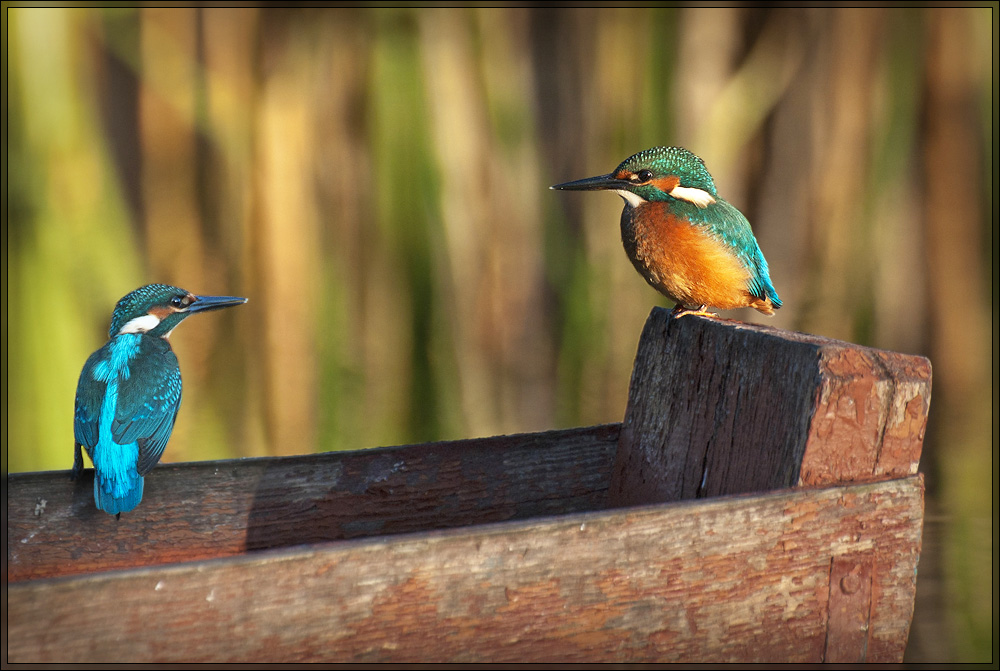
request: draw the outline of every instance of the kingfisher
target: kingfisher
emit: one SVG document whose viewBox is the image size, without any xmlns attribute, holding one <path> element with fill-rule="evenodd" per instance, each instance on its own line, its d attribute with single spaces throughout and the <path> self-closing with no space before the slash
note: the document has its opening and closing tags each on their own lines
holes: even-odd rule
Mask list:
<svg viewBox="0 0 1000 671">
<path fill-rule="evenodd" d="M 175 327 L 189 315 L 247 303 L 247 298 L 224 296 L 198 296 L 178 287 L 161 284 L 149 284 L 133 291 L 119 300 L 113 311 L 108 342 L 88 358 L 79 377 L 75 403 L 75 445 L 73 477 L 79 477 L 83 470 L 82 445 L 94 466 L 94 495 L 97 508 L 116 516 L 134 509 L 142 499 L 144 477 L 158 462 L 170 437 L 181 401 L 182 383 L 178 361 L 167 340 Z"/>
<path fill-rule="evenodd" d="M 769 276 L 768 266 L 747 220 L 739 210 L 718 195 L 715 184 L 702 159 L 682 147 L 654 147 L 635 154 L 624 161 L 611 173 L 555 185 L 549 188 L 560 190 L 611 190 L 623 198 L 624 206 L 620 222 L 623 245 L 632 264 L 650 285 L 675 303 L 672 314 L 676 317 L 686 314 L 718 316 L 706 309 L 712 307 L 725 310 L 750 307 L 771 316 L 782 304 Z"/>
</svg>

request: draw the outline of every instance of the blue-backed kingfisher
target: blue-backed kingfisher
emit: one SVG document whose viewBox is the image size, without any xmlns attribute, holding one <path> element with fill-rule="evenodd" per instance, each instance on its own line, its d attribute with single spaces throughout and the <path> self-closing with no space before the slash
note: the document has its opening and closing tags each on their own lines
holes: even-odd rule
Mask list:
<svg viewBox="0 0 1000 671">
<path fill-rule="evenodd" d="M 768 266 L 747 220 L 740 211 L 719 196 L 711 176 L 699 157 L 681 147 L 653 147 L 629 157 L 611 173 L 556 185 L 551 189 L 572 190 L 612 190 L 626 202 L 621 217 L 621 235 L 626 252 L 635 267 L 650 285 L 676 303 L 673 315 L 698 314 L 714 316 L 707 308 L 732 309 L 750 306 L 769 316 L 782 304 L 769 276 Z"/>
<path fill-rule="evenodd" d="M 94 495 L 97 508 L 118 516 L 135 508 L 142 498 L 144 477 L 158 462 L 170 437 L 181 400 L 182 384 L 178 361 L 167 340 L 174 328 L 189 315 L 246 303 L 247 298 L 222 296 L 198 296 L 179 288 L 162 284 L 151 284 L 136 289 L 119 300 L 113 312 L 107 343 L 88 358 L 81 372 L 76 393 L 74 430 L 75 442 L 73 477 L 78 477 L 83 470 L 82 445 L 94 466 Z"/>
</svg>

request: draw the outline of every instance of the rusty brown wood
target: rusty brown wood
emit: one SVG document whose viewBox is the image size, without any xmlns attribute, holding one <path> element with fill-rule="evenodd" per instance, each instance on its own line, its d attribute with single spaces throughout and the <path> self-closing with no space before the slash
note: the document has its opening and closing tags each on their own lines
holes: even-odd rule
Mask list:
<svg viewBox="0 0 1000 671">
<path fill-rule="evenodd" d="M 861 556 L 871 558 L 871 572 L 857 576 L 870 584 L 868 620 L 862 655 L 867 662 L 901 662 L 912 614 L 923 505 L 923 477 L 816 489 L 812 488 L 556 516 L 414 534 L 343 541 L 184 564 L 24 582 L 7 586 L 8 662 L 397 662 L 824 662 L 832 619 L 826 616 L 838 567 Z"/>
<path fill-rule="evenodd" d="M 725 320 L 688 315 L 673 319 L 665 309 L 653 308 L 640 339 L 609 493 L 610 505 L 628 505 L 706 497 L 795 486 L 837 484 L 903 477 L 917 472 L 930 399 L 931 369 L 927 358 L 877 350 L 825 338 Z"/>
<path fill-rule="evenodd" d="M 420 531 L 596 509 L 604 506 L 619 424 L 578 429 L 316 455 L 159 465 L 147 476 L 143 503 L 119 520 L 94 508 L 92 470 L 74 484 L 66 471 L 7 475 L 7 580 L 12 581 L 236 555 L 250 551 L 333 540 Z"/>
<path fill-rule="evenodd" d="M 872 599 L 872 585 L 874 566 L 872 553 L 835 557 L 832 561 L 829 584 L 828 623 L 824 661 L 830 663 L 862 663 L 866 661 Z"/>
</svg>

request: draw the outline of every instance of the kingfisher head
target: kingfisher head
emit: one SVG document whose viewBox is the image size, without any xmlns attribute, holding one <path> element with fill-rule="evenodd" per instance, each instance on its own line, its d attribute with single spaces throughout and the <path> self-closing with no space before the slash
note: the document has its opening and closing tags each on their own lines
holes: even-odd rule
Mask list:
<svg viewBox="0 0 1000 671">
<path fill-rule="evenodd" d="M 611 190 L 621 196 L 629 206 L 636 207 L 648 201 L 685 201 L 703 209 L 714 203 L 718 197 L 714 183 L 701 158 L 685 149 L 678 147 L 654 147 L 635 154 L 624 161 L 611 173 L 556 185 L 549 188 L 560 190 Z"/>
<path fill-rule="evenodd" d="M 143 333 L 153 336 L 166 338 L 179 323 L 191 314 L 233 306 L 246 303 L 248 298 L 224 296 L 198 296 L 178 287 L 161 284 L 149 284 L 134 290 L 119 300 L 114 310 L 109 331 L 109 338 L 124 333 Z"/>
</svg>

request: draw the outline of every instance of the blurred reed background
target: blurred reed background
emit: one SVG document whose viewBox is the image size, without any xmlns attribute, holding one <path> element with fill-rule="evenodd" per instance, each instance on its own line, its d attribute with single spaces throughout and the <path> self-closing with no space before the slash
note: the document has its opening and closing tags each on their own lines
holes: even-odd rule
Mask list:
<svg viewBox="0 0 1000 671">
<path fill-rule="evenodd" d="M 993 419 L 995 303 L 993 259 L 996 4 L 978 9 L 722 8 L 542 9 L 8 8 L 4 14 L 7 63 L 7 302 L 2 321 L 7 350 L 7 470 L 67 469 L 71 466 L 73 397 L 78 373 L 88 354 L 104 342 L 112 308 L 119 297 L 145 282 L 170 282 L 196 292 L 249 296 L 248 306 L 186 323 L 172 341 L 184 372 L 186 398 L 164 461 L 314 452 L 580 426 L 621 420 L 637 338 L 651 306 L 667 303 L 638 277 L 621 249 L 618 225 L 621 200 L 611 195 L 548 192 L 549 184 L 607 172 L 628 155 L 655 144 L 684 145 L 705 159 L 723 195 L 749 215 L 785 306 L 769 324 L 932 358 L 934 399 L 922 465 L 928 486 L 927 522 L 908 661 L 995 661 Z M 724 316 L 764 320 L 752 311 Z"/>
</svg>

